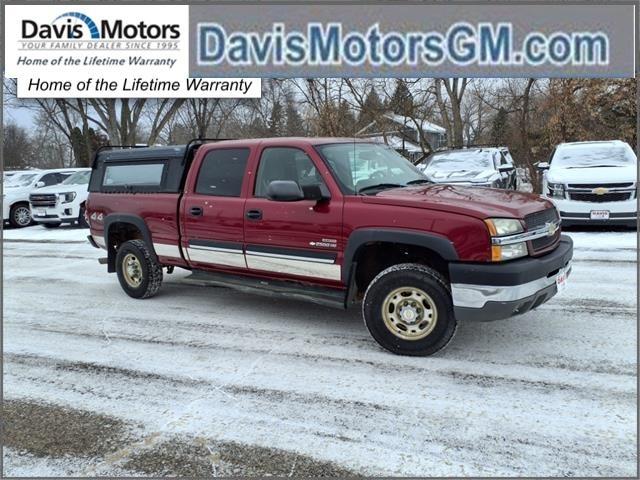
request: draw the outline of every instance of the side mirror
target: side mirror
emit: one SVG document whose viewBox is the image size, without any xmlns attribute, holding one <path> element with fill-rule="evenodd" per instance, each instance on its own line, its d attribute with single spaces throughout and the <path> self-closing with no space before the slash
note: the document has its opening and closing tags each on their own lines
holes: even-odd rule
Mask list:
<svg viewBox="0 0 640 480">
<path fill-rule="evenodd" d="M 42 181 L 38 181 L 35 185 L 36 188 L 40 188 L 45 186 L 45 182 Z"/>
<path fill-rule="evenodd" d="M 318 202 L 329 200 L 331 198 L 329 192 L 325 191 L 324 185 L 316 184 L 311 185 L 307 185 L 302 187 L 303 194 L 305 200 L 312 200 Z"/>
<path fill-rule="evenodd" d="M 547 162 L 540 162 L 537 164 L 537 168 L 540 170 L 547 170 L 550 168 L 550 164 Z"/>
<path fill-rule="evenodd" d="M 285 180 L 276 180 L 278 181 L 273 181 L 268 185 L 267 192 L 267 198 L 274 201 L 286 202 L 299 201 L 305 199 L 305 195 L 299 185 L 295 181 Z"/>
<path fill-rule="evenodd" d="M 500 165 L 498 168 L 498 171 L 501 172 L 508 172 L 513 171 L 515 167 L 513 165 L 509 165 L 508 164 L 504 165 Z"/>
</svg>

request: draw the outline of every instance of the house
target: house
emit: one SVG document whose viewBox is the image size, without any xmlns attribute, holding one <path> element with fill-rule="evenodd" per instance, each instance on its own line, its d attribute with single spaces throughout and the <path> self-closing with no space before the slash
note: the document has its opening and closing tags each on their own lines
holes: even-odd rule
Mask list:
<svg viewBox="0 0 640 480">
<path fill-rule="evenodd" d="M 420 140 L 422 134 L 433 150 L 447 145 L 446 129 L 427 120 L 417 121 L 413 118 L 388 112 L 361 129 L 356 135 L 360 137 L 364 137 L 387 144 L 413 161 L 424 155 Z"/>
</svg>

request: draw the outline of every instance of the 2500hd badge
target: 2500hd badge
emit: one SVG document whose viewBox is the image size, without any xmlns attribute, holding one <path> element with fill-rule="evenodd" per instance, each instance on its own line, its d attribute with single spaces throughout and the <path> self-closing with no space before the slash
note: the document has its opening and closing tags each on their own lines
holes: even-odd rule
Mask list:
<svg viewBox="0 0 640 480">
<path fill-rule="evenodd" d="M 367 328 L 379 345 L 399 355 L 431 355 L 446 346 L 454 335 L 459 321 L 483 321 L 507 318 L 537 308 L 564 287 L 571 270 L 572 240 L 560 233 L 558 212 L 549 201 L 536 195 L 494 189 L 433 184 L 406 159 L 388 147 L 363 140 L 332 138 L 276 138 L 206 143 L 195 141 L 186 146 L 104 150 L 95 157 L 87 202 L 91 243 L 106 250 L 108 272 L 116 272 L 123 290 L 133 298 L 153 297 L 161 287 L 164 269 L 170 274 L 176 266 L 193 271 L 192 280 L 274 296 L 284 296 L 344 308 L 360 303 Z"/>
</svg>

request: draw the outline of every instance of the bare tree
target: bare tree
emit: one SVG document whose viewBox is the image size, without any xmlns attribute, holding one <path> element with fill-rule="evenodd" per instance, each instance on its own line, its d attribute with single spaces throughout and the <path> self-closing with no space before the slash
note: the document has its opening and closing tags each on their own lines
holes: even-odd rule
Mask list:
<svg viewBox="0 0 640 480">
<path fill-rule="evenodd" d="M 470 80 L 466 78 L 456 78 L 448 79 L 439 77 L 436 81 L 436 93 L 441 112 L 442 117 L 448 132 L 451 132 L 450 139 L 451 146 L 458 147 L 462 147 L 464 143 L 464 127 L 462 115 L 462 105 L 465 92 Z M 448 97 L 448 103 L 442 98 L 441 91 L 443 85 Z M 450 117 L 449 114 L 449 107 L 450 109 Z"/>
</svg>

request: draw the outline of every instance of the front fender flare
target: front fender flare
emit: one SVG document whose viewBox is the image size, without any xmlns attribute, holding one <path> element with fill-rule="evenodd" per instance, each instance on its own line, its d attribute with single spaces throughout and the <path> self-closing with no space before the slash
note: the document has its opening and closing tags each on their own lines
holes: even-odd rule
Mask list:
<svg viewBox="0 0 640 480">
<path fill-rule="evenodd" d="M 345 250 L 341 276 L 342 280 L 345 285 L 350 285 L 351 281 L 352 269 L 356 254 L 359 248 L 369 243 L 384 242 L 404 244 L 418 246 L 427 248 L 437 253 L 446 261 L 457 261 L 459 258 L 454 246 L 448 238 L 440 234 L 400 229 L 363 228 L 355 231 L 349 236 Z"/>
</svg>

